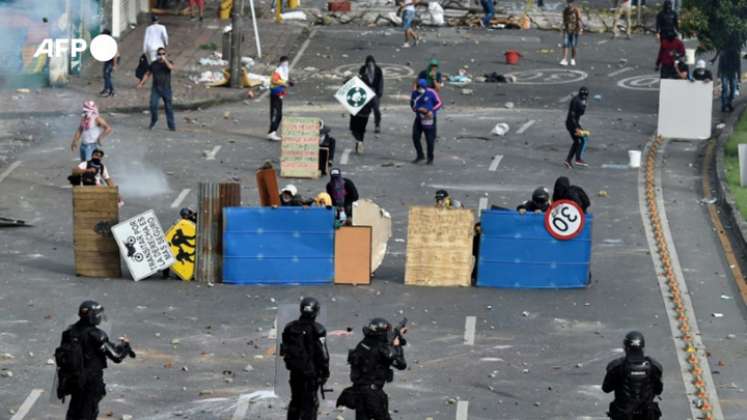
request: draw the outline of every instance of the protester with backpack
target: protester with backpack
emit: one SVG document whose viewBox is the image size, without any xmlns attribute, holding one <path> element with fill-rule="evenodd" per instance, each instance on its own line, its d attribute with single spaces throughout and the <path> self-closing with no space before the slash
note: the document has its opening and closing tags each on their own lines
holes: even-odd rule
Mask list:
<svg viewBox="0 0 747 420">
<path fill-rule="evenodd" d="M 66 420 L 96 420 L 98 416 L 98 404 L 106 394 L 102 371 L 107 367 L 107 359 L 120 363 L 128 356 L 133 358 L 136 356 L 127 340 L 122 337 L 117 345 L 110 342 L 106 332 L 98 327 L 104 318 L 104 307 L 100 304 L 91 300 L 82 302 L 79 308 L 79 321 L 69 327 L 63 332 L 60 346 L 55 351 L 58 384 L 57 397 L 64 402 L 66 396 L 71 395 Z"/>
<path fill-rule="evenodd" d="M 323 325 L 315 321 L 320 309 L 320 304 L 315 298 L 307 297 L 300 302 L 300 319 L 288 323 L 283 330 L 280 351 L 290 375 L 291 400 L 288 407 L 287 420 L 316 420 L 319 403 L 317 392 L 319 388 L 323 389 L 324 384 L 330 376 L 329 365 L 329 356 L 326 344 L 326 331 Z"/>
<path fill-rule="evenodd" d="M 566 176 L 557 177 L 554 187 L 552 198 L 553 202 L 561 200 L 569 200 L 575 202 L 581 208 L 584 213 L 586 213 L 591 204 L 590 200 L 586 192 L 580 187 L 576 185 L 571 185 L 569 180 Z"/>
</svg>

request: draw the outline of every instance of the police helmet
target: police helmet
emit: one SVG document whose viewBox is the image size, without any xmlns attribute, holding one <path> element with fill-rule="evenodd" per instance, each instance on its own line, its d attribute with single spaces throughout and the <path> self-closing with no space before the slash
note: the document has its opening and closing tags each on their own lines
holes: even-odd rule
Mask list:
<svg viewBox="0 0 747 420">
<path fill-rule="evenodd" d="M 638 353 L 642 352 L 645 346 L 645 340 L 643 334 L 637 331 L 632 331 L 625 335 L 624 339 L 623 344 L 626 354 L 633 352 Z"/>
<path fill-rule="evenodd" d="M 437 201 L 441 201 L 449 197 L 449 193 L 445 190 L 443 189 L 439 189 L 441 190 L 437 190 L 435 194 L 435 200 Z"/>
<path fill-rule="evenodd" d="M 86 320 L 88 324 L 94 326 L 99 325 L 103 321 L 104 317 L 104 309 L 102 305 L 97 302 L 91 300 L 87 300 L 80 304 L 78 314 L 80 318 Z"/>
<path fill-rule="evenodd" d="M 300 312 L 302 317 L 311 318 L 316 318 L 320 310 L 320 303 L 315 298 L 311 297 L 306 297 L 301 300 L 300 305 Z"/>
<path fill-rule="evenodd" d="M 185 207 L 180 210 L 179 214 L 182 219 L 189 220 L 196 220 L 196 215 L 195 211 L 190 208 Z"/>
<path fill-rule="evenodd" d="M 589 94 L 589 91 L 587 87 L 581 87 L 579 90 L 579 96 L 583 99 L 587 98 Z"/>
<path fill-rule="evenodd" d="M 545 204 L 549 202 L 550 195 L 548 189 L 544 187 L 537 187 L 532 194 L 532 201 L 538 204 Z"/>
<path fill-rule="evenodd" d="M 365 336 L 385 336 L 392 328 L 390 323 L 386 319 L 380 318 L 373 318 L 368 324 L 368 325 L 363 327 L 363 332 Z"/>
</svg>

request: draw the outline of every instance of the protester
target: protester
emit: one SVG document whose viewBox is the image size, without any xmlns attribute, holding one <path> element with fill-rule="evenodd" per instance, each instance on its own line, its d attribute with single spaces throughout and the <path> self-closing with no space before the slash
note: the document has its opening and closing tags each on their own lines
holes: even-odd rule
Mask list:
<svg viewBox="0 0 747 420">
<path fill-rule="evenodd" d="M 462 203 L 450 197 L 449 193 L 445 189 L 441 189 L 436 191 L 435 196 L 435 207 L 443 209 L 460 209 L 465 207 L 462 204 Z"/>
<path fill-rule="evenodd" d="M 685 57 L 677 57 L 675 60 L 676 79 L 683 80 L 690 80 L 690 72 L 689 65 L 685 61 Z"/>
<path fill-rule="evenodd" d="M 365 64 L 359 69 L 359 77 L 365 84 L 373 90 L 376 95 L 371 101 L 371 106 L 374 113 L 375 131 L 376 134 L 380 133 L 381 114 L 380 107 L 380 101 L 383 95 L 383 73 L 380 67 L 377 65 L 373 56 L 370 55 L 366 57 Z"/>
<path fill-rule="evenodd" d="M 619 30 L 617 24 L 618 20 L 622 20 L 621 19 L 624 14 L 626 18 L 626 33 L 627 39 L 631 39 L 632 24 L 631 19 L 631 0 L 618 0 L 617 8 L 616 9 L 612 27 L 613 27 L 613 36 L 615 39 L 618 35 Z"/>
<path fill-rule="evenodd" d="M 94 150 L 102 144 L 102 139 L 112 133 L 112 127 L 100 116 L 96 104 L 92 101 L 86 101 L 83 105 L 83 113 L 78 128 L 75 133 L 71 145 L 72 152 L 80 144 L 79 154 L 81 162 L 89 161 L 92 157 Z"/>
<path fill-rule="evenodd" d="M 665 0 L 661 10 L 656 17 L 656 35 L 659 40 L 675 37 L 679 31 L 678 20 L 678 15 L 673 9 L 672 0 Z"/>
<path fill-rule="evenodd" d="M 402 47 L 405 48 L 410 48 L 412 39 L 412 45 L 416 46 L 419 38 L 413 28 L 412 28 L 416 13 L 417 0 L 403 0 L 402 4 L 399 7 L 398 14 L 401 13 L 405 38 L 405 41 Z"/>
<path fill-rule="evenodd" d="M 709 82 L 713 80 L 712 72 L 706 68 L 706 61 L 701 59 L 697 61 L 695 68 L 692 75 L 692 81 L 700 81 Z"/>
<path fill-rule="evenodd" d="M 117 53 L 112 59 L 103 63 L 103 67 L 102 72 L 103 73 L 104 85 L 103 89 L 100 93 L 100 96 L 105 97 L 110 96 L 114 96 L 114 89 L 112 81 L 112 74 L 114 70 L 115 70 L 119 60 L 119 54 Z M 104 29 L 100 34 L 111 36 L 111 31 L 108 29 Z"/>
<path fill-rule="evenodd" d="M 324 192 L 320 192 L 314 199 L 314 204 L 321 207 L 332 207 L 333 205 L 331 196 L 328 193 Z"/>
<path fill-rule="evenodd" d="M 436 92 L 440 94 L 443 83 L 442 75 L 439 69 L 439 61 L 436 59 L 432 59 L 429 63 L 428 67 L 424 70 L 423 70 L 418 74 L 418 78 L 413 85 L 413 89 L 417 89 L 417 84 L 419 80 L 426 80 L 428 88 L 435 90 Z"/>
<path fill-rule="evenodd" d="M 683 42 L 674 34 L 669 34 L 664 36 L 660 43 L 660 49 L 657 58 L 655 70 L 660 72 L 660 79 L 674 79 L 678 78 L 678 73 L 675 64 L 678 59 L 685 56 L 685 50 Z"/>
<path fill-rule="evenodd" d="M 572 139 L 573 143 L 564 162 L 564 166 L 570 169 L 574 166 L 572 160 L 575 155 L 575 164 L 579 166 L 589 166 L 581 157 L 582 147 L 583 129 L 580 124 L 580 119 L 584 114 L 586 109 L 589 92 L 586 87 L 581 87 L 578 94 L 571 100 L 566 120 L 566 127 Z"/>
<path fill-rule="evenodd" d="M 281 56 L 278 62 L 278 66 L 274 71 L 271 77 L 270 102 L 270 127 L 267 138 L 274 141 L 281 141 L 282 139 L 277 133 L 282 120 L 283 106 L 283 99 L 287 94 L 287 87 L 295 85 L 289 78 L 289 61 L 287 56 Z"/>
<path fill-rule="evenodd" d="M 588 208 L 591 204 L 589 197 L 581 187 L 575 185 L 571 185 L 569 179 L 565 175 L 557 178 L 554 187 L 552 198 L 553 202 L 561 200 L 569 200 L 574 202 L 579 205 L 584 213 L 586 213 Z"/>
<path fill-rule="evenodd" d="M 320 147 L 326 147 L 329 151 L 327 166 L 331 166 L 334 160 L 336 145 L 336 139 L 330 135 L 330 128 L 324 125 L 324 121 L 320 119 Z"/>
<path fill-rule="evenodd" d="M 567 0 L 567 5 L 563 11 L 563 58 L 559 64 L 566 67 L 569 63 L 568 58 L 568 49 L 571 49 L 571 53 L 570 66 L 576 66 L 576 48 L 578 43 L 578 39 L 583 30 L 583 22 L 581 17 L 581 13 L 575 3 L 575 0 Z"/>
<path fill-rule="evenodd" d="M 490 28 L 492 19 L 495 13 L 494 8 L 494 0 L 481 0 L 481 4 L 485 13 L 484 18 L 480 22 L 481 26 L 485 28 Z"/>
<path fill-rule="evenodd" d="M 151 63 L 157 59 L 157 53 L 159 49 L 164 48 L 168 46 L 168 34 L 165 26 L 161 25 L 157 16 L 152 14 L 151 19 L 151 24 L 146 29 L 143 44 L 143 52 L 148 58 L 149 63 Z"/>
<path fill-rule="evenodd" d="M 199 21 L 201 22 L 203 21 L 205 6 L 205 0 L 189 0 L 190 10 L 190 20 L 196 20 L 195 13 L 195 8 L 199 9 Z"/>
<path fill-rule="evenodd" d="M 367 125 L 371 111 L 373 107 L 373 101 L 370 101 L 354 115 L 350 114 L 350 120 L 349 127 L 356 142 L 355 150 L 357 155 L 363 153 L 364 148 L 363 145 Z"/>
<path fill-rule="evenodd" d="M 292 184 L 287 184 L 280 192 L 280 198 L 281 206 L 293 206 L 291 207 L 308 205 L 314 200 L 308 201 L 304 200 L 302 196 L 298 192 L 298 190 L 296 186 Z"/>
<path fill-rule="evenodd" d="M 531 199 L 526 201 L 519 205 L 516 209 L 520 214 L 525 214 L 526 212 L 539 213 L 545 212 L 549 207 L 549 201 L 550 197 L 549 192 L 546 187 L 538 187 L 533 191 Z"/>
<path fill-rule="evenodd" d="M 175 131 L 175 123 L 172 102 L 171 74 L 174 69 L 174 65 L 167 57 L 167 51 L 163 48 L 159 48 L 157 52 L 158 60 L 152 62 L 148 70 L 139 84 L 138 89 L 143 86 L 151 75 L 153 78 L 150 100 L 150 113 L 151 119 L 149 129 L 152 129 L 158 121 L 158 106 L 161 99 L 163 100 L 167 123 L 169 130 Z"/>
<path fill-rule="evenodd" d="M 99 186 L 107 185 L 111 187 L 115 186 L 102 160 L 104 156 L 104 152 L 99 149 L 95 149 L 92 154 L 92 158 L 75 166 L 72 171 L 72 175 L 68 178 L 72 185 Z"/>
<path fill-rule="evenodd" d="M 330 172 L 330 180 L 326 186 L 326 192 L 331 196 L 333 205 L 338 209 L 338 213 L 343 214 L 344 211 L 344 217 L 340 217 L 343 219 L 352 217 L 352 213 L 353 203 L 359 199 L 359 195 L 355 185 L 349 178 L 343 178 L 340 168 L 333 168 Z"/>
<path fill-rule="evenodd" d="M 436 90 L 427 87 L 429 83 L 424 79 L 419 79 L 417 89 L 412 92 L 411 97 L 410 104 L 412 111 L 416 114 L 413 126 L 413 143 L 417 154 L 412 163 L 418 163 L 425 159 L 422 148 L 421 141 L 422 134 L 425 134 L 427 147 L 427 165 L 433 165 L 436 131 L 436 117 L 437 111 L 443 106 Z"/>
<path fill-rule="evenodd" d="M 741 64 L 740 49 L 737 47 L 729 47 L 719 52 L 718 57 L 718 73 L 721 83 L 721 112 L 730 112 L 734 110 L 733 105 L 733 101 L 741 74 Z"/>
</svg>

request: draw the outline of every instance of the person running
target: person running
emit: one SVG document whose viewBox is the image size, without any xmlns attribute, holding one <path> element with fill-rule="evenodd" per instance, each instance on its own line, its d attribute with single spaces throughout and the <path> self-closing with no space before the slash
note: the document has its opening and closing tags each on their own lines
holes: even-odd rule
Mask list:
<svg viewBox="0 0 747 420">
<path fill-rule="evenodd" d="M 575 165 L 587 167 L 589 165 L 581 158 L 583 135 L 583 129 L 580 124 L 580 119 L 584 114 L 586 109 L 589 92 L 586 87 L 581 87 L 578 94 L 572 99 L 570 103 L 566 121 L 566 127 L 572 139 L 573 143 L 569 151 L 566 159 L 563 163 L 566 168 L 571 169 L 574 165 L 572 160 L 575 155 Z"/>
<path fill-rule="evenodd" d="M 282 102 L 284 97 L 287 96 L 287 87 L 295 85 L 289 78 L 289 60 L 287 56 L 281 56 L 278 62 L 278 65 L 271 77 L 270 102 L 270 120 L 271 120 L 269 132 L 267 138 L 274 141 L 281 141 L 282 139 L 277 133 L 282 120 L 283 106 Z"/>
<path fill-rule="evenodd" d="M 71 145 L 71 150 L 74 151 L 79 145 L 80 162 L 86 162 L 92 159 L 92 154 L 102 143 L 103 138 L 111 134 L 112 130 L 111 126 L 99 115 L 99 111 L 94 101 L 87 101 L 83 103 L 83 113 L 78 128 L 75 133 Z"/>
<path fill-rule="evenodd" d="M 408 49 L 411 45 L 416 46 L 419 38 L 413 28 L 412 28 L 416 13 L 417 0 L 404 0 L 402 4 L 399 7 L 398 13 L 402 14 L 403 27 L 405 38 L 405 42 L 402 47 Z M 412 44 L 410 43 L 412 39 Z"/>
<path fill-rule="evenodd" d="M 560 66 L 566 66 L 569 64 L 568 57 L 568 50 L 571 49 L 571 53 L 570 66 L 576 66 L 576 48 L 578 43 L 578 39 L 583 30 L 583 24 L 580 11 L 576 5 L 574 0 L 567 0 L 567 5 L 563 11 L 563 58 L 560 62 Z"/>
</svg>

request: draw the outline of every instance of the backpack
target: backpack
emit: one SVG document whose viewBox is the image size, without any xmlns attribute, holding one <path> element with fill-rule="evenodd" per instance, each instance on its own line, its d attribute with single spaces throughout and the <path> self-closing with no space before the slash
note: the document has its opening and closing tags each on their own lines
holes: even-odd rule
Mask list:
<svg viewBox="0 0 747 420">
<path fill-rule="evenodd" d="M 282 334 L 281 352 L 282 353 L 287 370 L 301 372 L 309 376 L 313 376 L 316 373 L 313 361 L 313 351 L 314 329 L 312 324 L 295 321 L 287 325 Z"/>
<path fill-rule="evenodd" d="M 138 65 L 135 71 L 135 75 L 137 79 L 142 80 L 149 69 L 148 60 L 146 54 L 142 54 L 140 58 L 139 59 Z"/>
<path fill-rule="evenodd" d="M 582 209 L 585 213 L 586 211 L 591 204 L 589 197 L 583 189 L 572 184 L 569 188 L 569 194 L 572 198 Z"/>
<path fill-rule="evenodd" d="M 59 399 L 64 399 L 64 397 L 78 391 L 82 390 L 85 385 L 86 378 L 85 371 L 85 360 L 83 346 L 83 334 L 88 333 L 85 329 L 82 334 L 77 333 L 72 327 L 63 333 L 60 346 L 55 349 L 55 359 L 58 378 L 57 395 Z"/>
</svg>

